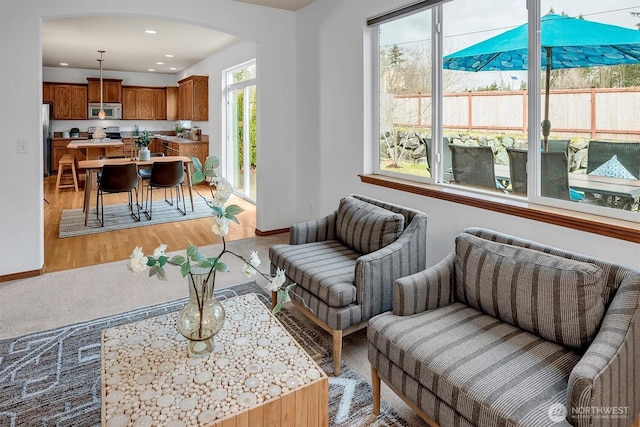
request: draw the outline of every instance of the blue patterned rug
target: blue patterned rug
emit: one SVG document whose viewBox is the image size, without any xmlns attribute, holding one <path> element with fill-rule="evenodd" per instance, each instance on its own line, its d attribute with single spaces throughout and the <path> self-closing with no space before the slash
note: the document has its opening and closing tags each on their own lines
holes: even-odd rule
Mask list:
<svg viewBox="0 0 640 427">
<path fill-rule="evenodd" d="M 0 427 L 33 426 L 99 426 L 101 422 L 101 404 L 100 355 L 101 331 L 107 328 L 177 311 L 187 302 L 186 298 L 108 317 L 6 340 L 0 341 Z M 372 417 L 371 388 L 357 373 L 343 363 L 340 377 L 332 377 L 332 353 L 322 345 L 323 340 L 312 331 L 303 328 L 295 316 L 285 309 L 277 316 L 290 333 L 325 372 L 329 373 L 329 413 L 331 426 L 405 426 L 409 425 L 387 404 L 382 401 L 381 414 L 377 419 Z M 270 306 L 270 299 L 254 281 L 216 291 L 216 298 L 221 300 L 252 292 L 257 294 L 266 306 Z"/>
</svg>

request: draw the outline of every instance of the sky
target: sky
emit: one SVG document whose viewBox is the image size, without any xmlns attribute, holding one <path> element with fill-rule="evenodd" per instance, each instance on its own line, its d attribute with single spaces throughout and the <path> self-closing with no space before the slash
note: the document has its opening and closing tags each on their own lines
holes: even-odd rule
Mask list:
<svg viewBox="0 0 640 427">
<path fill-rule="evenodd" d="M 527 22 L 526 0 L 454 0 L 444 4 L 443 15 L 444 54 L 448 54 L 476 43 Z M 552 7 L 557 14 L 564 12 L 570 16 L 576 17 L 582 15 L 584 19 L 636 29 L 635 24 L 640 23 L 640 17 L 634 17 L 629 12 L 640 12 L 640 0 L 541 0 L 541 11 L 544 16 Z M 425 11 L 407 18 L 403 18 L 383 25 L 380 37 L 380 47 L 396 44 L 407 48 L 415 44 L 417 40 L 430 42 L 431 36 L 430 11 Z M 513 82 L 515 89 L 519 86 L 518 82 L 526 79 L 526 72 L 508 73 L 486 72 L 476 78 L 479 86 L 489 84 L 497 79 L 505 79 Z M 511 74 L 518 78 L 511 80 Z"/>
</svg>

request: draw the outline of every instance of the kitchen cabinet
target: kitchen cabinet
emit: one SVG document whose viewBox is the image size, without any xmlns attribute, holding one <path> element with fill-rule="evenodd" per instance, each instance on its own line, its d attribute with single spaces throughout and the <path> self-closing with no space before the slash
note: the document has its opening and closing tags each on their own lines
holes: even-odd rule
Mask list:
<svg viewBox="0 0 640 427">
<path fill-rule="evenodd" d="M 178 115 L 178 87 L 165 87 L 166 103 L 166 120 L 173 121 L 179 120 Z"/>
<path fill-rule="evenodd" d="M 43 91 L 43 103 L 53 103 L 54 99 L 54 84 L 45 82 L 42 87 Z"/>
<path fill-rule="evenodd" d="M 103 79 L 103 103 L 122 103 L 122 79 Z M 87 78 L 88 82 L 88 103 L 100 103 L 100 78 Z"/>
<path fill-rule="evenodd" d="M 178 115 L 180 120 L 209 121 L 208 104 L 208 76 L 190 76 L 179 81 L 178 96 Z"/>
<path fill-rule="evenodd" d="M 63 119 L 88 119 L 87 85 L 67 84 L 55 84 L 53 97 L 54 113 L 53 118 L 58 120 Z"/>
<path fill-rule="evenodd" d="M 123 119 L 152 120 L 162 120 L 166 119 L 167 112 L 165 88 L 144 87 L 124 86 L 122 88 Z"/>
<path fill-rule="evenodd" d="M 208 141 L 193 141 L 188 139 L 176 138 L 174 137 L 169 139 L 163 139 L 155 138 L 154 141 L 156 143 L 159 150 L 165 152 L 165 156 L 179 156 L 196 157 L 204 164 L 209 154 L 209 145 Z"/>
<path fill-rule="evenodd" d="M 154 119 L 159 120 L 167 120 L 167 109 L 166 92 L 164 88 L 157 88 L 153 90 L 153 100 L 154 104 L 153 113 Z"/>
</svg>

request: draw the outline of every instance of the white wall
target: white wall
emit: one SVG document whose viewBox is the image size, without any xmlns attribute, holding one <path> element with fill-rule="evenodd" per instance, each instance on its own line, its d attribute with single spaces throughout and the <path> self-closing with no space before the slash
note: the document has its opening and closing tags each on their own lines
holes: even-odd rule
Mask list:
<svg viewBox="0 0 640 427">
<path fill-rule="evenodd" d="M 0 276 L 40 269 L 43 265 L 43 217 L 42 146 L 40 124 L 42 68 L 40 31 L 42 19 L 61 17 L 113 15 L 141 15 L 180 21 L 215 29 L 258 43 L 257 56 L 262 81 L 268 82 L 268 87 L 260 90 L 258 103 L 260 144 L 261 185 L 259 189 L 257 226 L 261 231 L 286 227 L 295 221 L 295 169 L 282 168 L 282 164 L 295 164 L 295 17 L 293 12 L 261 7 L 228 0 L 207 1 L 203 0 L 142 0 L 138 1 L 116 0 L 101 3 L 72 0 L 45 2 L 37 0 L 3 0 L 0 4 L 0 55 L 4 59 L 0 74 L 0 127 L 3 131 L 3 157 L 0 172 L 0 198 L 3 202 L 0 217 Z M 16 147 L 18 139 L 27 141 L 30 153 L 17 155 Z"/>
<path fill-rule="evenodd" d="M 582 253 L 640 268 L 640 245 L 632 243 L 492 212 L 361 183 L 357 174 L 370 171 L 369 158 L 370 125 L 363 111 L 371 105 L 367 101 L 371 87 L 370 73 L 367 69 L 368 53 L 363 49 L 367 42 L 366 19 L 387 11 L 412 2 L 408 0 L 321 0 L 298 12 L 296 25 L 298 77 L 298 115 L 297 196 L 298 218 L 306 219 L 329 213 L 336 208 L 339 198 L 348 193 L 359 193 L 420 209 L 429 215 L 428 232 L 428 263 L 432 264 L 443 258 L 451 249 L 454 236 L 465 227 L 474 226 L 486 227 Z"/>
</svg>

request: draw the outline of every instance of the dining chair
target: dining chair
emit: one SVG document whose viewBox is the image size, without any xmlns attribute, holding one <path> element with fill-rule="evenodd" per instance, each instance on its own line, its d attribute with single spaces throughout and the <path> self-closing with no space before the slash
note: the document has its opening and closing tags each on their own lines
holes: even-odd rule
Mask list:
<svg viewBox="0 0 640 427">
<path fill-rule="evenodd" d="M 183 187 L 184 175 L 184 164 L 182 160 L 177 160 L 168 162 L 153 162 L 151 169 L 151 174 L 147 184 L 147 194 L 145 200 L 145 214 L 148 219 L 152 219 L 153 197 L 153 188 L 171 189 L 176 186 L 176 207 L 179 212 L 186 216 L 186 206 Z M 171 200 L 167 199 L 165 191 L 165 201 L 173 206 L 173 197 L 171 192 Z M 182 199 L 183 208 L 180 208 L 180 199 Z"/>
<path fill-rule="evenodd" d="M 494 163 L 494 155 L 491 147 L 487 146 L 467 146 L 448 144 L 451 154 L 453 177 L 453 183 L 462 185 L 486 188 L 493 190 L 498 190 L 497 183 L 495 178 Z"/>
<path fill-rule="evenodd" d="M 96 216 L 102 227 L 104 227 L 104 193 L 117 193 L 128 192 L 128 206 L 132 216 L 138 221 L 140 221 L 140 206 L 138 202 L 138 192 L 137 188 L 138 182 L 138 175 L 137 166 L 134 162 L 124 164 L 108 164 L 103 166 L 98 183 L 98 187 L 96 199 Z M 133 206 L 133 190 L 135 190 L 135 204 L 137 213 L 134 213 Z"/>
<path fill-rule="evenodd" d="M 514 193 L 525 195 L 527 194 L 527 158 L 528 154 L 527 150 L 511 148 L 510 146 L 506 148 L 509 160 L 509 165 L 511 189 Z"/>
<path fill-rule="evenodd" d="M 140 185 L 143 186 L 145 185 L 145 181 L 149 180 L 151 176 L 151 168 L 149 167 L 138 168 L 138 172 L 140 179 Z M 162 152 L 152 152 L 149 157 L 163 157 L 166 155 Z M 144 192 L 145 191 L 141 190 L 142 197 L 141 198 L 141 205 L 144 204 Z"/>
</svg>

